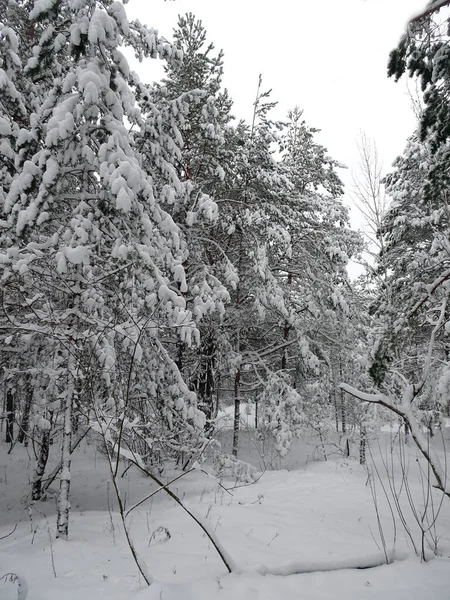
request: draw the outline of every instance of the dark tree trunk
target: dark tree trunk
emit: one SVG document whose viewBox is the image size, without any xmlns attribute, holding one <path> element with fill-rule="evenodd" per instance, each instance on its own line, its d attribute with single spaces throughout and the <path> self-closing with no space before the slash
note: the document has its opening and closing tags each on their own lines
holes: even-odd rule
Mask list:
<svg viewBox="0 0 450 600">
<path fill-rule="evenodd" d="M 237 458 L 239 441 L 240 419 L 240 398 L 239 393 L 240 373 L 240 369 L 238 369 L 235 374 L 234 387 L 234 419 L 233 436 L 233 440 L 232 455 Z"/>
<path fill-rule="evenodd" d="M 337 368 L 336 364 L 331 364 L 331 370 L 330 374 L 332 379 L 331 384 L 332 382 L 331 391 L 331 400 L 334 406 L 335 424 L 336 428 L 336 432 L 339 432 L 339 412 L 338 393 L 337 391 L 339 383 L 338 379 Z"/>
<path fill-rule="evenodd" d="M 239 386 L 241 373 L 239 368 L 235 371 L 234 390 L 234 416 L 233 439 L 232 455 L 237 458 L 239 441 L 240 417 L 240 407 Z M 243 234 L 241 228 L 240 231 L 239 254 L 237 273 L 239 277 L 241 273 L 242 253 Z M 240 302 L 240 286 L 239 279 L 236 291 L 236 305 L 239 310 Z M 237 332 L 236 349 L 236 353 L 239 354 L 241 349 L 240 344 L 240 331 L 238 328 Z"/>
<path fill-rule="evenodd" d="M 405 420 L 403 420 L 404 430 L 405 443 L 407 443 L 409 439 L 410 429 L 409 423 Z"/>
<path fill-rule="evenodd" d="M 205 432 L 208 433 L 212 430 L 212 421 L 215 417 L 217 413 L 217 408 L 214 396 L 214 383 L 215 357 L 216 351 L 214 338 L 211 334 L 204 345 L 200 349 L 200 362 L 198 372 L 194 384 L 198 395 L 200 408 L 204 412 L 206 419 Z"/>
<path fill-rule="evenodd" d="M 364 425 L 361 425 L 360 434 L 360 450 L 359 454 L 360 462 L 361 466 L 366 464 L 366 444 L 367 434 L 366 429 Z"/>
<path fill-rule="evenodd" d="M 42 481 L 47 463 L 49 454 L 50 438 L 50 428 L 42 432 L 40 446 L 39 456 L 35 471 L 35 475 L 32 486 L 32 500 L 36 501 L 41 499 L 42 493 Z"/>
<path fill-rule="evenodd" d="M 177 359 L 176 357 L 175 363 L 177 366 L 180 372 L 181 373 L 183 369 L 183 345 L 181 341 L 179 340 L 177 344 Z"/>
<path fill-rule="evenodd" d="M 341 419 L 342 433 L 346 434 L 346 410 L 345 401 L 343 393 L 341 393 Z"/>
<path fill-rule="evenodd" d="M 350 449 L 349 440 L 347 437 L 345 440 L 345 456 L 348 458 L 350 455 Z"/>
<path fill-rule="evenodd" d="M 287 349 L 283 347 L 282 354 L 281 365 L 281 369 L 284 370 L 287 368 Z M 287 321 L 285 321 L 283 329 L 283 340 L 286 341 L 288 340 L 289 336 L 290 327 Z"/>
<path fill-rule="evenodd" d="M 214 418 L 217 418 L 219 410 L 220 394 L 221 376 L 220 372 L 218 372 L 217 377 L 216 386 L 215 384 L 216 390 L 215 408 L 214 411 Z"/>
<path fill-rule="evenodd" d="M 12 390 L 8 388 L 6 395 L 6 437 L 5 439 L 6 443 L 13 443 L 14 439 L 13 431 L 14 427 L 14 395 Z"/>
<path fill-rule="evenodd" d="M 20 428 L 17 439 L 18 443 L 24 443 L 25 446 L 28 446 L 28 440 L 29 420 L 32 403 L 33 395 L 33 390 L 31 384 L 31 378 L 29 374 L 26 378 L 25 389 L 25 396 L 23 413 Z"/>
<path fill-rule="evenodd" d="M 289 338 L 289 333 L 291 328 L 288 321 L 285 319 L 283 329 L 283 342 L 287 342 Z M 283 348 L 282 353 L 281 365 L 281 369 L 284 370 L 287 368 L 287 348 Z M 292 273 L 288 273 L 287 284 L 290 286 L 292 283 Z"/>
<path fill-rule="evenodd" d="M 333 393 L 333 398 L 335 413 L 335 420 L 336 432 L 339 432 L 339 418 L 338 414 L 337 397 L 335 389 Z"/>
<path fill-rule="evenodd" d="M 345 394 L 343 390 L 341 388 L 340 392 L 341 408 L 341 415 L 342 433 L 346 434 L 346 411 Z M 340 359 L 340 380 L 343 381 L 342 364 Z"/>
</svg>

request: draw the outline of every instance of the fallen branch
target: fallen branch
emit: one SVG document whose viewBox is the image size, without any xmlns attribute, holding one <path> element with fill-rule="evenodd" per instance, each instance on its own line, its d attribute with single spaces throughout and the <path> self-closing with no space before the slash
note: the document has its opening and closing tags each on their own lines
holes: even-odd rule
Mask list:
<svg viewBox="0 0 450 600">
<path fill-rule="evenodd" d="M 135 465 L 144 473 L 159 485 L 160 487 L 159 491 L 164 490 L 202 529 L 216 550 L 229 573 L 238 571 L 238 570 L 233 560 L 224 549 L 218 539 L 210 528 L 208 523 L 199 515 L 195 513 L 192 509 L 188 508 L 175 493 L 170 490 L 162 481 L 144 467 L 135 462 Z"/>
<path fill-rule="evenodd" d="M 159 487 L 151 493 L 139 501 L 130 508 L 124 513 L 126 518 L 132 511 L 155 495 L 162 490 L 166 490 L 168 486 L 172 484 L 176 481 L 183 477 L 194 470 L 192 467 L 190 470 L 184 472 L 170 481 L 164 485 Z"/>
</svg>

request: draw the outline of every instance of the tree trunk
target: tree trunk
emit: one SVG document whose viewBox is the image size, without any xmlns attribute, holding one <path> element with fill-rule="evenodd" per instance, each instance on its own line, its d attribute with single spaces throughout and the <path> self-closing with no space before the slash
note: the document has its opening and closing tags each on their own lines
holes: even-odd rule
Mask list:
<svg viewBox="0 0 450 600">
<path fill-rule="evenodd" d="M 57 536 L 67 540 L 68 535 L 70 504 L 69 500 L 70 484 L 71 450 L 72 434 L 72 426 L 73 424 L 72 415 L 74 400 L 75 385 L 73 371 L 70 367 L 71 360 L 69 360 L 69 384 L 65 400 L 61 464 L 60 488 L 57 506 Z"/>
<path fill-rule="evenodd" d="M 283 348 L 282 352 L 281 365 L 281 370 L 285 370 L 287 367 L 287 348 Z M 287 320 L 285 320 L 283 330 L 283 341 L 287 341 L 289 337 L 290 326 Z"/>
<path fill-rule="evenodd" d="M 237 458 L 239 441 L 240 417 L 240 402 L 239 391 L 240 373 L 240 369 L 238 369 L 235 374 L 234 389 L 234 419 L 233 436 L 233 440 L 232 455 Z"/>
<path fill-rule="evenodd" d="M 283 342 L 287 342 L 289 338 L 289 333 L 291 328 L 288 321 L 285 319 L 283 327 Z M 285 370 L 287 367 L 287 348 L 283 348 L 282 352 L 281 365 L 281 370 Z M 292 285 L 292 273 L 288 273 L 287 282 L 288 286 Z"/>
<path fill-rule="evenodd" d="M 341 396 L 341 419 L 342 433 L 346 435 L 346 413 L 345 400 L 342 394 Z"/>
<path fill-rule="evenodd" d="M 340 400 L 342 401 L 340 402 L 341 414 L 341 419 L 342 433 L 346 435 L 346 407 L 344 393 L 341 389 Z"/>
<path fill-rule="evenodd" d="M 175 362 L 176 365 L 181 373 L 182 373 L 183 369 L 183 344 L 180 339 L 179 341 L 178 339 L 177 346 L 177 356 Z"/>
<path fill-rule="evenodd" d="M 217 407 L 215 406 L 214 391 L 214 382 L 215 356 L 216 352 L 215 341 L 211 334 L 200 348 L 199 366 L 194 385 L 196 389 L 199 401 L 199 406 L 206 416 L 205 433 L 208 434 L 212 432 L 212 424 L 217 412 Z"/>
<path fill-rule="evenodd" d="M 14 395 L 12 390 L 8 389 L 6 393 L 6 436 L 5 441 L 12 444 L 14 440 L 13 432 L 14 418 Z"/>
<path fill-rule="evenodd" d="M 214 414 L 214 419 L 216 419 L 218 415 L 219 412 L 220 394 L 221 376 L 220 371 L 217 376 L 216 389 L 216 396 Z"/>
<path fill-rule="evenodd" d="M 40 500 L 42 496 L 42 481 L 49 455 L 50 437 L 51 428 L 50 428 L 43 431 L 41 436 L 39 456 L 35 471 L 35 474 L 32 486 L 32 500 L 35 501 Z"/>
<path fill-rule="evenodd" d="M 348 437 L 346 437 L 345 440 L 344 453 L 347 458 L 351 457 L 350 456 L 350 446 Z"/>
<path fill-rule="evenodd" d="M 339 430 L 339 418 L 338 411 L 337 394 L 336 389 L 333 384 L 332 399 L 334 405 L 335 423 L 336 431 L 338 434 Z"/>
<path fill-rule="evenodd" d="M 31 379 L 30 375 L 26 375 L 25 392 L 25 399 L 23 413 L 20 428 L 17 439 L 18 443 L 24 443 L 25 447 L 29 446 L 28 445 L 28 441 L 29 419 L 32 403 L 33 395 L 33 390 L 31 384 Z"/>
<path fill-rule="evenodd" d="M 60 460 L 51 473 L 46 478 L 44 485 L 42 486 L 42 490 L 44 494 L 51 485 L 58 475 L 62 468 L 62 463 L 61 458 Z M 71 455 L 74 451 L 85 437 L 91 429 L 88 426 L 85 431 L 79 435 L 71 447 Z"/>
<path fill-rule="evenodd" d="M 403 419 L 404 431 L 404 437 L 405 443 L 408 443 L 410 431 L 410 426 L 407 420 L 405 419 Z"/>
<path fill-rule="evenodd" d="M 340 389 L 340 399 L 341 417 L 342 433 L 346 435 L 346 409 L 345 394 L 341 387 Z M 339 367 L 340 381 L 343 381 L 342 359 L 340 355 L 339 360 Z"/>
<path fill-rule="evenodd" d="M 366 444 L 367 436 L 366 427 L 363 425 L 361 425 L 360 430 L 360 442 L 359 461 L 361 465 L 365 465 L 366 463 Z"/>
<path fill-rule="evenodd" d="M 324 461 L 327 461 L 328 460 L 322 432 L 321 426 L 319 425 L 318 433 L 321 447 L 323 457 Z"/>
<path fill-rule="evenodd" d="M 339 419 L 338 394 L 338 380 L 336 371 L 336 367 L 333 363 L 331 366 L 331 376 L 332 380 L 331 395 L 331 399 L 334 406 L 335 424 L 336 428 L 336 432 L 339 433 Z"/>
</svg>

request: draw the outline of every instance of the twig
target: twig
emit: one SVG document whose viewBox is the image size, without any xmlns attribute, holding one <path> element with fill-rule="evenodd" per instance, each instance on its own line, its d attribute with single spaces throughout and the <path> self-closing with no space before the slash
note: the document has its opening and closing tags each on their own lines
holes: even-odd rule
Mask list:
<svg viewBox="0 0 450 600">
<path fill-rule="evenodd" d="M 16 523 L 12 531 L 6 535 L 1 537 L 0 536 L 0 541 L 4 539 L 5 539 L 13 534 L 17 528 L 17 524 Z"/>
<path fill-rule="evenodd" d="M 196 470 L 192 468 L 187 471 L 181 474 L 170 481 L 164 485 L 158 488 L 148 495 L 142 499 L 130 508 L 125 512 L 125 518 L 135 509 L 149 499 L 155 495 L 159 492 L 166 489 L 170 485 L 194 470 Z"/>
</svg>

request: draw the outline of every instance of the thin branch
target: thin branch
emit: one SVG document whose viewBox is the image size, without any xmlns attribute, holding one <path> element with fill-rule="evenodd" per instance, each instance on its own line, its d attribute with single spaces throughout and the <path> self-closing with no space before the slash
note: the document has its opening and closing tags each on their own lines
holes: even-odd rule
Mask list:
<svg viewBox="0 0 450 600">
<path fill-rule="evenodd" d="M 125 518 L 134 510 L 139 506 L 162 490 L 166 490 L 168 486 L 186 475 L 194 470 L 196 470 L 192 468 L 187 471 L 179 475 L 164 485 L 161 486 L 145 497 L 130 508 L 125 512 Z"/>
<path fill-rule="evenodd" d="M 6 539 L 7 538 L 13 534 L 16 530 L 17 529 L 17 525 L 16 523 L 12 531 L 6 535 L 5 535 L 1 537 L 0 536 L 0 540 Z"/>
</svg>

